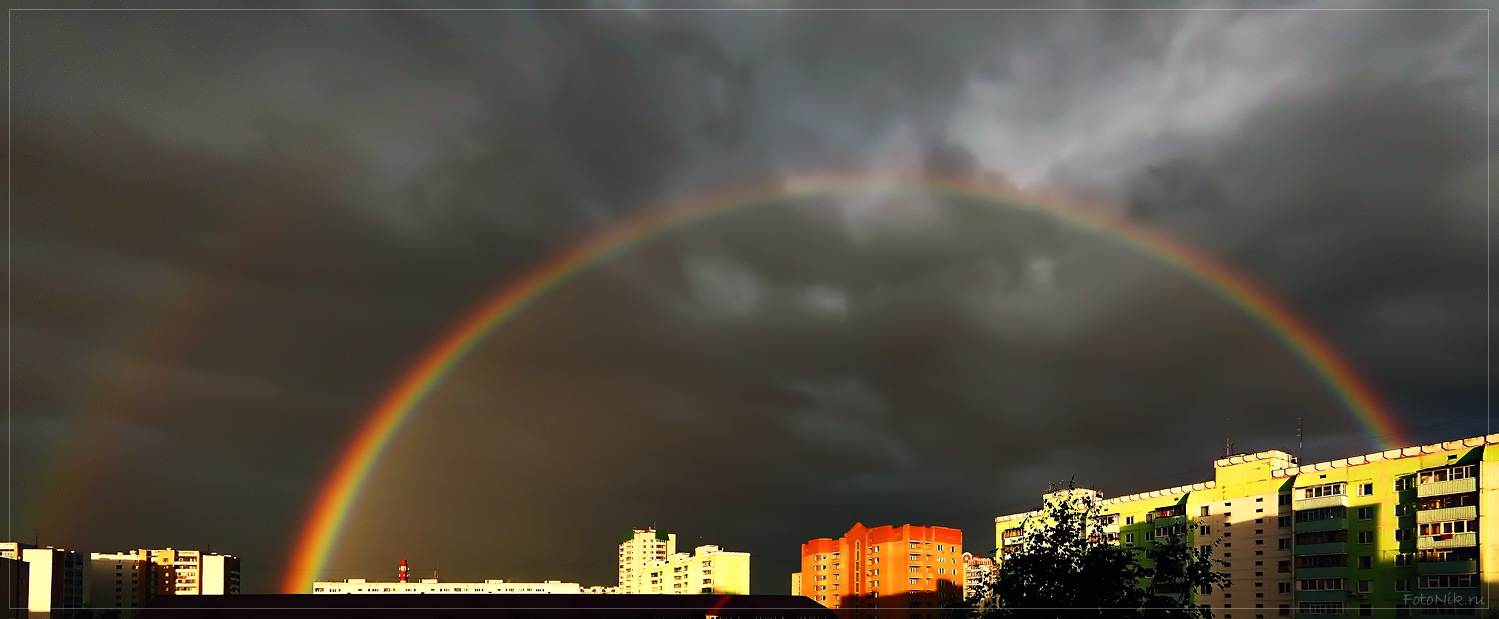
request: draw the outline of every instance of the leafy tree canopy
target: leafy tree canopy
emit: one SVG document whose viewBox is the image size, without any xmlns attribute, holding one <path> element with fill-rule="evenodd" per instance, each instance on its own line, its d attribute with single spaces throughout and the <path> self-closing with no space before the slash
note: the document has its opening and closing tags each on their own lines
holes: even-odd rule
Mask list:
<svg viewBox="0 0 1499 619">
<path fill-rule="evenodd" d="M 1106 535 L 1102 509 L 1095 497 L 1081 493 L 1070 482 L 1064 492 L 1050 494 L 1040 513 L 1027 518 L 1021 525 L 1022 542 L 1018 549 L 994 551 L 998 565 L 994 577 L 962 605 L 975 617 L 1029 619 L 1087 617 L 1127 618 L 1170 617 L 1211 619 L 1211 611 L 1192 602 L 1193 592 L 1206 592 L 1229 585 L 1228 575 L 1213 570 L 1224 563 L 1210 558 L 1219 541 L 1200 548 L 1191 547 L 1184 532 L 1140 545 L 1122 544 Z"/>
</svg>

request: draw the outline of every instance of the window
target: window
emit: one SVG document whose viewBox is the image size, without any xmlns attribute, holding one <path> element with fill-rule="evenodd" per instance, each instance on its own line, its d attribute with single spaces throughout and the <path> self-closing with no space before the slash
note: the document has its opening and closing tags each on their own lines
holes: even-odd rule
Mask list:
<svg viewBox="0 0 1499 619">
<path fill-rule="evenodd" d="M 1424 484 L 1458 480 L 1462 479 L 1473 478 L 1477 476 L 1476 464 L 1424 471 L 1419 473 L 1419 483 Z"/>
<path fill-rule="evenodd" d="M 1357 591 L 1360 593 L 1369 593 L 1372 589 L 1372 581 L 1368 580 L 1361 580 L 1357 582 Z"/>
<path fill-rule="evenodd" d="M 1277 593 L 1291 593 L 1291 583 L 1285 582 L 1277 583 Z"/>
<path fill-rule="evenodd" d="M 1133 524 L 1134 522 L 1134 516 L 1126 516 L 1125 519 L 1125 523 L 1126 525 Z"/>
<path fill-rule="evenodd" d="M 1278 616 L 1286 617 L 1290 616 L 1290 604 L 1280 604 L 1278 608 Z"/>
<path fill-rule="evenodd" d="M 1133 533 L 1125 533 L 1125 539 L 1126 543 L 1133 543 L 1135 537 Z"/>
<path fill-rule="evenodd" d="M 1199 525 L 1199 535 L 1205 535 L 1203 536 L 1209 535 L 1210 529 L 1208 525 Z"/>
<path fill-rule="evenodd" d="M 1398 503 L 1394 505 L 1393 511 L 1396 518 L 1405 517 L 1410 515 L 1410 510 L 1408 505 L 1402 503 Z"/>
<path fill-rule="evenodd" d="M 1406 477 L 1397 478 L 1394 482 L 1394 492 L 1400 492 L 1407 491 L 1413 489 L 1415 485 L 1415 476 L 1408 476 Z"/>
<path fill-rule="evenodd" d="M 1374 507 L 1359 507 L 1357 510 L 1357 519 L 1362 520 L 1369 520 L 1373 519 Z"/>
<path fill-rule="evenodd" d="M 1343 602 L 1299 602 L 1299 614 L 1345 614 Z"/>
<path fill-rule="evenodd" d="M 1278 573 L 1289 573 L 1291 570 L 1291 562 L 1288 560 L 1282 560 L 1277 562 L 1277 568 Z"/>
<path fill-rule="evenodd" d="M 1288 493 L 1283 493 L 1278 495 L 1278 505 L 1283 506 L 1291 504 L 1291 495 Z"/>
<path fill-rule="evenodd" d="M 1406 528 L 1404 529 L 1396 529 L 1394 532 L 1395 541 L 1406 541 L 1414 538 L 1414 529 L 1410 528 Z"/>
<path fill-rule="evenodd" d="M 1362 483 L 1357 486 L 1357 496 L 1369 496 L 1373 495 L 1373 482 Z"/>
<path fill-rule="evenodd" d="M 1206 516 L 1210 515 L 1210 511 L 1209 506 L 1200 506 L 1200 516 Z"/>
<path fill-rule="evenodd" d="M 1396 579 L 1395 582 L 1395 590 L 1398 592 L 1406 592 L 1410 591 L 1410 581 L 1407 579 Z"/>
<path fill-rule="evenodd" d="M 1419 578 L 1419 586 L 1424 589 L 1447 588 L 1472 588 L 1478 585 L 1476 574 L 1442 574 L 1440 575 L 1424 575 Z"/>
<path fill-rule="evenodd" d="M 1372 544 L 1374 540 L 1374 533 L 1371 531 L 1363 531 L 1358 533 L 1358 543 L 1363 544 Z"/>
<path fill-rule="evenodd" d="M 1331 483 L 1307 487 L 1302 489 L 1303 499 L 1308 499 L 1332 496 L 1340 496 L 1346 494 L 1346 484 L 1342 482 Z"/>
<path fill-rule="evenodd" d="M 1373 615 L 1372 610 L 1372 605 L 1368 604 L 1360 604 L 1358 613 L 1360 617 L 1370 617 Z"/>
<path fill-rule="evenodd" d="M 1277 526 L 1282 528 L 1291 526 L 1291 516 L 1278 516 L 1277 519 Z"/>
<path fill-rule="evenodd" d="M 1408 605 L 1402 604 L 1396 604 L 1395 617 L 1403 619 L 1410 617 L 1410 610 Z"/>
<path fill-rule="evenodd" d="M 1412 565 L 1412 555 L 1409 553 L 1400 553 L 1395 555 L 1394 560 L 1395 567 L 1407 567 Z"/>
<path fill-rule="evenodd" d="M 1359 556 L 1358 559 L 1358 569 L 1372 569 L 1372 556 Z"/>
<path fill-rule="evenodd" d="M 1286 550 L 1291 548 L 1291 538 L 1279 538 L 1277 541 L 1279 550 Z"/>
</svg>

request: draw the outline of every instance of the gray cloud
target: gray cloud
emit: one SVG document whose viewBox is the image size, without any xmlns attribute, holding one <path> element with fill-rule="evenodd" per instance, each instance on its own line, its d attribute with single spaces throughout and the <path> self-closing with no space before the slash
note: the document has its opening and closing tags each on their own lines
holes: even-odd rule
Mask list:
<svg viewBox="0 0 1499 619">
<path fill-rule="evenodd" d="M 83 549 L 206 545 L 245 556 L 249 590 L 276 587 L 295 531 L 342 444 L 386 391 L 447 328 L 547 257 L 631 216 L 733 186 L 826 170 L 903 167 L 1061 187 L 1198 245 L 1272 289 L 1363 369 L 1423 441 L 1482 432 L 1485 250 L 1482 14 L 1474 12 L 630 12 L 21 12 L 14 21 L 13 295 L 15 531 Z M 1308 428 L 1307 459 L 1351 454 L 1371 447 L 1326 388 L 1260 326 L 1167 265 L 1048 216 L 904 189 L 789 199 L 726 214 L 640 243 L 568 280 L 488 338 L 429 398 L 380 463 L 334 558 L 330 577 L 383 576 L 399 558 L 450 577 L 612 581 L 615 534 L 648 523 L 755 554 L 755 591 L 782 592 L 800 541 L 839 534 L 854 522 L 961 525 L 970 549 L 988 550 L 993 515 L 1030 508 L 1044 485 L 1073 475 L 1114 495 L 1203 479 L 1227 429 L 1240 450 L 1292 447 L 1297 418 Z M 185 484 L 194 488 L 198 520 L 163 518 Z"/>
</svg>

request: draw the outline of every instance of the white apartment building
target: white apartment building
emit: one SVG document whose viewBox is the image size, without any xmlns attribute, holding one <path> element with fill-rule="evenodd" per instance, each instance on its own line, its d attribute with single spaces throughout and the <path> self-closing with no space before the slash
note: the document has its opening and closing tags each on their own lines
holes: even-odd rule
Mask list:
<svg viewBox="0 0 1499 619">
<path fill-rule="evenodd" d="M 14 542 L 0 543 L 0 555 L 10 559 L 18 557 L 27 564 L 28 587 L 27 598 L 29 611 L 46 613 L 56 610 L 83 608 L 85 602 L 83 557 L 80 553 L 52 547 L 36 548 L 26 544 Z"/>
<path fill-rule="evenodd" d="M 579 584 L 550 580 L 539 583 L 519 583 L 500 580 L 486 580 L 482 583 L 440 582 L 436 579 L 423 579 L 418 582 L 371 582 L 364 579 L 347 579 L 340 582 L 319 581 L 313 583 L 313 594 L 579 594 L 585 592 Z"/>
<path fill-rule="evenodd" d="M 676 553 L 675 544 L 675 535 L 650 528 L 633 530 L 622 538 L 619 547 L 618 559 L 619 573 L 618 588 L 620 593 L 644 593 L 636 588 L 648 565 L 655 561 L 665 561 Z"/>
<path fill-rule="evenodd" d="M 92 606 L 102 609 L 130 609 L 142 607 L 151 599 L 159 595 L 222 595 L 240 593 L 240 562 L 236 556 L 168 548 L 130 550 L 117 553 L 91 553 L 89 570 L 92 583 Z"/>
<path fill-rule="evenodd" d="M 667 560 L 648 562 L 634 586 L 635 593 L 662 594 L 718 594 L 749 595 L 750 553 L 724 551 L 719 546 L 706 545 L 697 547 L 693 554 L 675 553 L 669 556 Z"/>
</svg>

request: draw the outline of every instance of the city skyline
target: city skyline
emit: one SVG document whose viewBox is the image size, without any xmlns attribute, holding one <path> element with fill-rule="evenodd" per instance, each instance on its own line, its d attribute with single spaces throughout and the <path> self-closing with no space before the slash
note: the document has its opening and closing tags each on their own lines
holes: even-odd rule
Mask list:
<svg viewBox="0 0 1499 619">
<path fill-rule="evenodd" d="M 842 534 L 852 522 L 950 527 L 983 541 L 995 515 L 1027 510 L 1049 482 L 1138 491 L 1204 481 L 1200 463 L 1226 453 L 1280 450 L 1310 462 L 1488 433 L 1485 12 L 1282 11 L 788 12 L 764 11 L 74 11 L 12 10 L 12 382 L 9 539 L 73 549 L 220 548 L 242 559 L 244 592 L 283 592 L 288 583 L 386 577 L 395 559 L 458 581 L 614 583 L 618 531 L 660 524 L 686 549 L 709 545 L 754 556 L 751 591 L 781 593 L 801 560 L 794 544 Z"/>
</svg>

